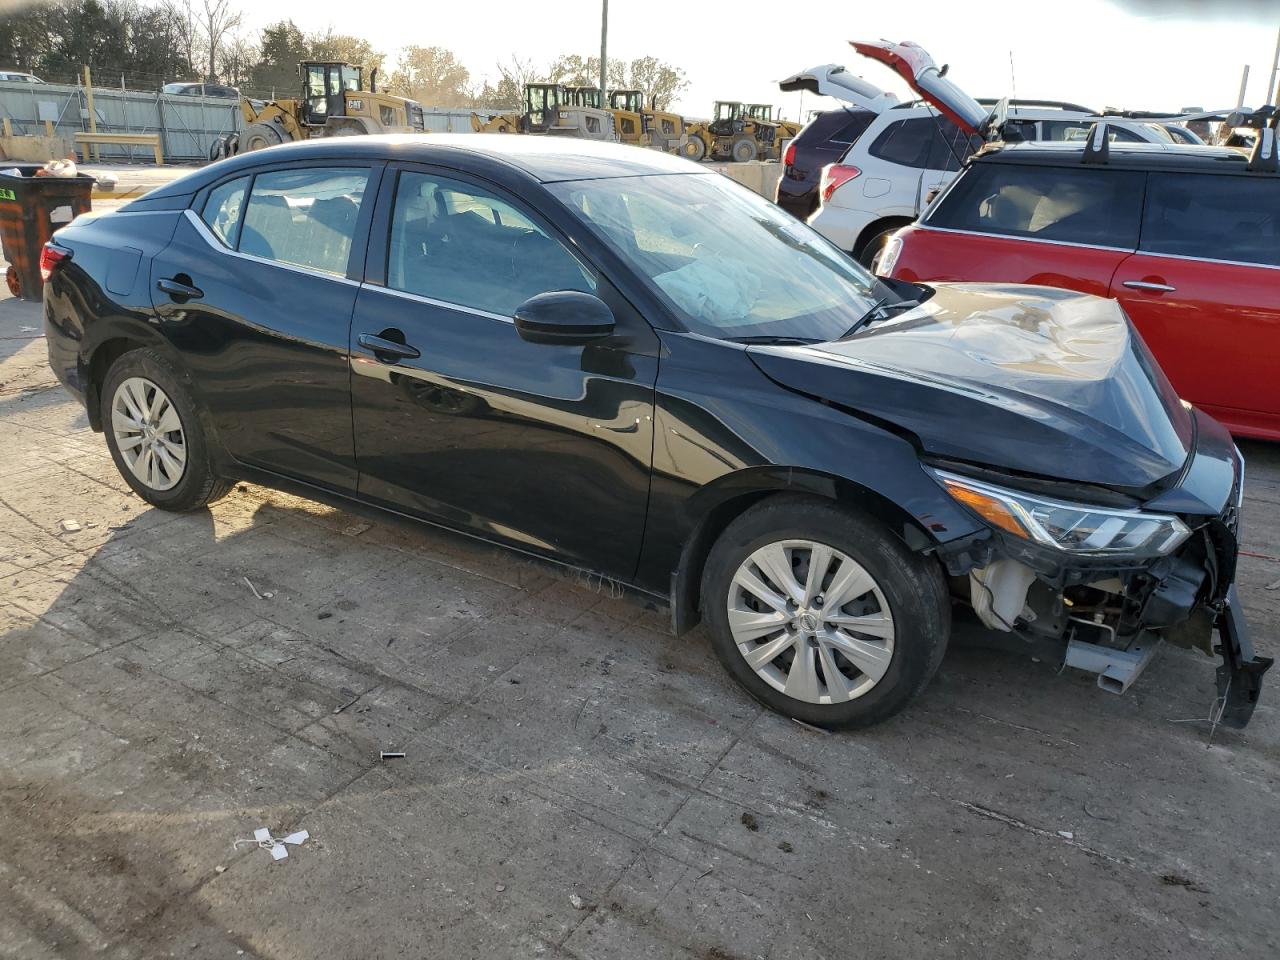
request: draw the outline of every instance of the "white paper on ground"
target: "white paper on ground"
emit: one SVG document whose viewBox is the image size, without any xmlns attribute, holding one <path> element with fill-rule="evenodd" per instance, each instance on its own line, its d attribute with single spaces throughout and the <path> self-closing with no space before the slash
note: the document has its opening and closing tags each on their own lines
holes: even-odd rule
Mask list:
<svg viewBox="0 0 1280 960">
<path fill-rule="evenodd" d="M 254 839 L 260 842 L 271 840 L 271 835 L 268 827 L 261 828 L 258 828 L 254 833 Z"/>
<path fill-rule="evenodd" d="M 287 844 L 292 844 L 296 845 L 301 844 L 309 838 L 309 834 L 305 829 L 291 834 L 283 838 L 283 842 Z"/>
<path fill-rule="evenodd" d="M 280 860 L 288 857 L 288 851 L 286 846 L 282 843 L 276 843 L 270 850 L 273 860 Z"/>
</svg>

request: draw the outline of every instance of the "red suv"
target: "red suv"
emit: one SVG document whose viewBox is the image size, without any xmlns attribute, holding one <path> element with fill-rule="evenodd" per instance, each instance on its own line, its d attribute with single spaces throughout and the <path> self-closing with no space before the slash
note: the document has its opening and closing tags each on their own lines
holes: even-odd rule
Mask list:
<svg viewBox="0 0 1280 960">
<path fill-rule="evenodd" d="M 877 266 L 881 274 L 910 281 L 963 280 L 1049 285 L 1118 299 L 1182 397 L 1214 416 L 1239 435 L 1280 441 L 1280 175 L 1233 150 L 1205 147 L 1113 143 L 1099 148 L 1077 144 L 993 144 L 983 149 L 916 223 L 903 229 L 886 247 Z"/>
</svg>

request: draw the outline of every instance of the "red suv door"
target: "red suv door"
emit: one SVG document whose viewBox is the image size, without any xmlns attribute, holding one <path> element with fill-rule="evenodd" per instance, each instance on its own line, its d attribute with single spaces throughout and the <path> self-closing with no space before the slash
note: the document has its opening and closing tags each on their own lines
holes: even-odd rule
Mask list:
<svg viewBox="0 0 1280 960">
<path fill-rule="evenodd" d="M 892 275 L 907 280 L 958 280 L 1023 283 L 1061 287 L 1106 297 L 1117 266 L 1137 248 L 1144 173 L 1076 165 L 1064 167 L 1004 160 L 976 162 L 931 209 L 923 223 L 912 228 Z"/>
<path fill-rule="evenodd" d="M 1141 333 L 1180 395 L 1206 410 L 1238 434 L 1280 440 L 1280 236 L 1280 178 L 1260 175 L 1150 172 L 1139 249 L 1119 265 L 1110 288 Z"/>
</svg>

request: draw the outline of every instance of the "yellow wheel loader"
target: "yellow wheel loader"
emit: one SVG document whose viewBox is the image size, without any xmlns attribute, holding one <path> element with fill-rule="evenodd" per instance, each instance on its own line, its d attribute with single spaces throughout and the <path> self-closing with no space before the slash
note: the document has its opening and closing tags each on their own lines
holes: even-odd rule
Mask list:
<svg viewBox="0 0 1280 960">
<path fill-rule="evenodd" d="M 800 128 L 797 123 L 772 119 L 772 106 L 765 104 L 745 104 L 738 102 L 716 101 L 714 119 L 708 123 L 700 122 L 690 125 L 688 139 L 682 152 L 688 158 L 697 160 L 707 156 L 715 160 L 731 160 L 735 162 L 780 159 L 781 142 L 796 135 Z"/>
<path fill-rule="evenodd" d="M 681 115 L 665 111 L 659 111 L 652 103 L 645 107 L 642 90 L 614 90 L 609 92 L 609 109 L 613 114 L 620 140 L 625 143 L 652 148 L 674 153 L 680 153 L 685 141 L 685 121 Z"/>
<path fill-rule="evenodd" d="M 220 138 L 211 148 L 210 159 L 260 149 L 282 143 L 324 137 L 385 133 L 425 133 L 425 120 L 422 108 L 416 101 L 376 92 L 376 70 L 371 74 L 369 89 L 365 90 L 363 68 L 344 62 L 307 61 L 298 65 L 303 87 L 301 98 L 276 99 L 265 103 L 242 97 L 239 103 L 245 126 L 241 132 Z"/>
<path fill-rule="evenodd" d="M 516 133 L 581 137 L 587 139 L 618 140 L 612 113 L 599 107 L 599 91 L 586 87 L 567 88 L 559 84 L 545 83 L 532 83 L 525 86 L 525 101 L 523 114 L 500 114 L 486 120 L 473 113 L 471 120 L 472 129 L 479 133 Z"/>
</svg>

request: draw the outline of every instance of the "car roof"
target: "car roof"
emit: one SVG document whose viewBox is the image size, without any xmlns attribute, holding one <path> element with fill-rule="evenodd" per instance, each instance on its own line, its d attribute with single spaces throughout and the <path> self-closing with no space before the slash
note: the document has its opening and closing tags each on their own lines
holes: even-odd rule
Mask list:
<svg viewBox="0 0 1280 960">
<path fill-rule="evenodd" d="M 1166 143 L 1127 143 L 1114 142 L 1109 144 L 1108 156 L 1105 163 L 1092 165 L 1126 170 L 1180 170 L 1193 172 L 1247 175 L 1248 158 L 1242 153 L 1229 148 L 1201 145 Z M 1037 141 L 1014 143 L 995 143 L 986 145 L 971 158 L 978 163 L 1010 163 L 1055 166 L 1075 166 L 1081 164 L 1085 146 L 1080 142 Z"/>
<path fill-rule="evenodd" d="M 371 135 L 315 139 L 246 153 L 216 163 L 149 193 L 148 198 L 192 194 L 225 175 L 269 164 L 322 160 L 376 160 L 432 163 L 453 166 L 465 158 L 471 158 L 467 168 L 478 174 L 513 172 L 542 183 L 664 174 L 714 174 L 714 169 L 658 150 L 607 142 L 586 140 L 573 137 L 475 133 L 451 134 Z"/>
</svg>

